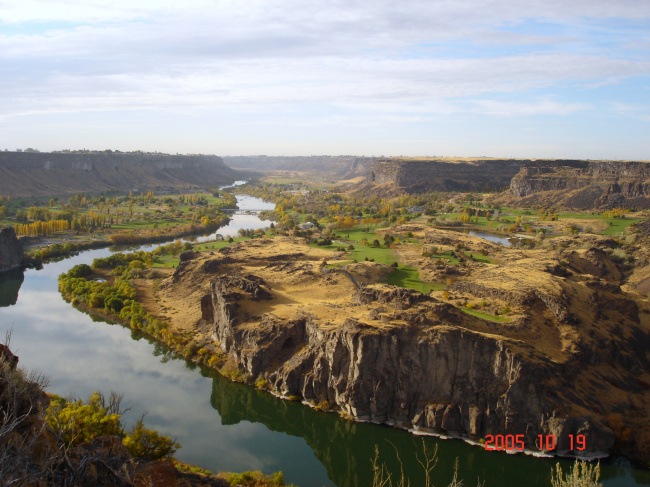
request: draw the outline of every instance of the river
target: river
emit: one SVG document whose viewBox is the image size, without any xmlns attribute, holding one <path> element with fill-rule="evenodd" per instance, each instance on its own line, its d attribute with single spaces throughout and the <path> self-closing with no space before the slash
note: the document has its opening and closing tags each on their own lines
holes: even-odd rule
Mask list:
<svg viewBox="0 0 650 487">
<path fill-rule="evenodd" d="M 208 370 L 186 362 L 120 325 L 107 324 L 75 309 L 62 299 L 57 289 L 57 276 L 77 263 L 92 263 L 93 258 L 110 255 L 111 249 L 89 250 L 59 262 L 48 263 L 42 269 L 6 274 L 0 278 L 0 333 L 12 332 L 11 348 L 20 358 L 20 366 L 45 373 L 50 379 L 49 391 L 60 395 L 87 398 L 95 389 L 104 392 L 116 391 L 124 395 L 123 405 L 131 407 L 124 417 L 131 424 L 146 412 L 145 424 L 175 438 L 182 446 L 176 457 L 215 471 L 261 470 L 267 473 L 282 470 L 287 481 L 302 487 L 370 487 L 372 478 L 370 462 L 378 445 L 382 459 L 396 476 L 399 470 L 393 446 L 398 450 L 413 487 L 424 485 L 415 454 L 421 451 L 423 439 L 430 451 L 438 445 L 440 460 L 434 474 L 434 485 L 446 486 L 451 479 L 455 458 L 459 459 L 460 473 L 467 487 L 473 487 L 478 477 L 489 487 L 550 487 L 550 470 L 557 460 L 487 451 L 460 441 L 415 436 L 405 431 L 377 425 L 347 422 L 334 414 L 320 413 L 300 404 L 286 402 L 248 386 L 230 382 Z M 650 472 L 637 470 L 621 458 L 602 462 L 603 484 L 608 487 L 650 485 Z M 254 215 L 245 214 L 245 204 L 252 210 L 271 209 L 257 198 L 238 196 L 241 209 L 232 216 L 231 224 L 216 233 L 234 236 L 239 228 L 257 228 L 269 225 Z"/>
</svg>

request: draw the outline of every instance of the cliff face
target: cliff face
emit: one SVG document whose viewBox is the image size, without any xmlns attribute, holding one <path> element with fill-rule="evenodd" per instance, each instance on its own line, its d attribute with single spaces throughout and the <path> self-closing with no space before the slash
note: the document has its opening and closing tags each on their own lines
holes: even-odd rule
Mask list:
<svg viewBox="0 0 650 487">
<path fill-rule="evenodd" d="M 50 195 L 94 191 L 104 191 L 115 188 L 123 191 L 133 189 L 143 190 L 170 187 L 178 188 L 192 186 L 208 187 L 229 184 L 238 178 L 237 172 L 226 166 L 220 157 L 212 156 L 182 156 L 139 154 L 103 153 L 78 154 L 74 153 L 36 153 L 0 152 L 0 194 L 7 196 L 19 196 Z"/>
<path fill-rule="evenodd" d="M 248 278 L 221 276 L 211 282 L 212 309 L 203 313 L 213 324 L 213 337 L 236 364 L 254 376 L 264 376 L 274 389 L 285 396 L 295 395 L 316 403 L 324 401 L 359 420 L 393 424 L 422 431 L 480 438 L 486 435 L 522 434 L 527 448 L 534 450 L 538 434 L 553 434 L 558 442 L 556 453 L 571 453 L 570 435 L 585 435 L 588 450 L 579 454 L 597 454 L 608 451 L 615 439 L 612 432 L 587 416 L 562 415 L 557 386 L 551 386 L 558 376 L 566 375 L 561 366 L 545 358 L 532 348 L 508 339 L 493 337 L 444 323 L 458 323 L 463 319 L 454 308 L 412 290 L 362 288 L 353 295 L 357 305 L 385 304 L 373 317 L 391 323 L 380 330 L 353 319 L 346 319 L 341 327 L 336 327 L 308 313 L 290 320 L 282 320 L 270 313 L 262 316 L 259 323 L 252 327 L 242 311 L 250 308 L 269 294 L 266 284 Z M 444 321 L 435 323 L 413 309 L 416 304 L 432 306 Z M 400 310 L 390 317 L 382 314 L 390 310 Z"/>
<path fill-rule="evenodd" d="M 0 273 L 21 267 L 23 262 L 24 254 L 22 245 L 17 238 L 13 227 L 4 227 L 0 229 Z"/>
<path fill-rule="evenodd" d="M 495 160 L 491 159 L 450 161 L 439 159 L 381 159 L 374 163 L 368 173 L 367 182 L 379 184 L 392 183 L 400 190 L 411 192 L 446 191 L 475 191 L 498 190 L 509 186 L 511 180 L 525 163 L 525 161 L 511 160 Z"/>
<path fill-rule="evenodd" d="M 510 186 L 512 194 L 518 197 L 525 197 L 532 194 L 545 191 L 568 190 L 575 190 L 590 187 L 599 188 L 602 194 L 619 194 L 624 197 L 629 198 L 650 196 L 650 163 L 641 162 L 602 161 L 536 161 L 522 168 L 512 180 Z"/>
<path fill-rule="evenodd" d="M 392 191 L 413 193 L 435 191 L 498 191 L 508 187 L 512 195 L 518 198 L 527 198 L 523 204 L 551 206 L 558 204 L 570 208 L 585 209 L 600 207 L 650 208 L 650 163 L 629 161 L 534 160 L 460 159 L 380 159 L 373 164 L 366 177 L 366 184 L 385 185 Z"/>
</svg>

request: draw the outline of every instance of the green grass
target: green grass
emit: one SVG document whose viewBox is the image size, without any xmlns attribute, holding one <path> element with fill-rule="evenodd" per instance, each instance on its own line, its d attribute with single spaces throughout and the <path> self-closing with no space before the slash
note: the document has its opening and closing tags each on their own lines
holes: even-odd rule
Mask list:
<svg viewBox="0 0 650 487">
<path fill-rule="evenodd" d="M 451 265 L 456 264 L 459 262 L 457 258 L 452 256 L 450 252 L 449 251 L 442 254 L 435 255 L 431 257 L 431 260 L 435 262 L 437 259 L 441 259 L 447 261 Z"/>
<path fill-rule="evenodd" d="M 432 290 L 442 290 L 447 286 L 443 284 L 425 282 L 420 279 L 418 270 L 408 267 L 403 267 L 401 266 L 396 269 L 388 276 L 387 283 L 400 287 L 411 289 L 427 294 Z"/>
<path fill-rule="evenodd" d="M 485 256 L 479 253 L 469 253 L 468 251 L 467 255 L 473 257 L 475 261 L 489 264 L 493 264 L 493 263 L 488 256 Z"/>
<path fill-rule="evenodd" d="M 351 229 L 341 230 L 337 230 L 334 232 L 342 238 L 342 239 L 351 240 L 355 245 L 360 242 L 362 238 L 366 238 L 370 243 L 376 239 L 383 243 L 383 238 L 375 234 L 376 229 L 381 227 L 378 225 L 363 225 Z"/>
<path fill-rule="evenodd" d="M 169 254 L 162 255 L 164 256 L 159 256 L 151 267 L 156 268 L 166 268 L 175 267 L 179 264 L 180 260 L 178 256 L 173 256 Z"/>
<path fill-rule="evenodd" d="M 623 219 L 615 218 L 610 218 L 605 220 L 610 223 L 610 227 L 601 234 L 606 235 L 618 235 L 626 229 L 630 224 L 645 220 L 643 219 L 637 219 L 627 218 Z"/>
<path fill-rule="evenodd" d="M 462 311 L 470 315 L 484 319 L 489 321 L 500 322 L 510 322 L 511 318 L 501 316 L 497 316 L 468 309 L 469 308 L 461 307 L 460 308 Z"/>
</svg>

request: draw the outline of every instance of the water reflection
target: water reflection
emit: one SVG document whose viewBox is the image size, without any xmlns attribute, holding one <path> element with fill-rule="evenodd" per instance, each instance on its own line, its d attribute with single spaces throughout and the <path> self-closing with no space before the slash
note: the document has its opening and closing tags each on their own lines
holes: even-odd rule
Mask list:
<svg viewBox="0 0 650 487">
<path fill-rule="evenodd" d="M 279 400 L 271 395 L 240 384 L 230 382 L 220 377 L 213 378 L 210 403 L 218 411 L 223 425 L 236 425 L 247 422 L 263 423 L 269 430 L 303 438 L 326 468 L 328 477 L 339 487 L 366 487 L 372 485 L 372 462 L 376 445 L 379 449 L 381 462 L 385 463 L 394 479 L 399 478 L 402 467 L 411 485 L 424 485 L 424 474 L 417 457 L 423 458 L 423 441 L 429 453 L 438 448 L 439 462 L 432 476 L 434 485 L 448 486 L 453 474 L 455 459 L 459 460 L 460 476 L 468 487 L 476 484 L 477 478 L 485 482 L 486 487 L 506 486 L 548 487 L 550 483 L 551 469 L 558 461 L 523 455 L 509 455 L 497 452 L 487 452 L 478 447 L 468 445 L 458 440 L 446 440 L 430 437 L 418 437 L 408 432 L 383 426 L 345 421 L 334 414 L 317 412 L 303 405 Z M 624 460 L 625 469 L 621 469 L 621 459 L 603 462 L 601 466 L 603 485 L 610 487 L 617 486 L 650 485 L 650 473 L 634 469 Z M 559 460 L 565 471 L 573 461 Z M 304 485 L 320 485 L 319 482 L 309 482 Z"/>
<path fill-rule="evenodd" d="M 24 279 L 24 269 L 16 269 L 11 271 L 0 273 L 0 307 L 5 307 L 15 305 L 18 299 L 18 294 Z"/>
<path fill-rule="evenodd" d="M 467 232 L 469 235 L 479 237 L 494 243 L 497 243 L 506 246 L 512 246 L 514 241 L 519 240 L 516 238 L 512 238 L 502 237 L 492 234 L 485 232 L 475 231 L 471 230 Z"/>
</svg>

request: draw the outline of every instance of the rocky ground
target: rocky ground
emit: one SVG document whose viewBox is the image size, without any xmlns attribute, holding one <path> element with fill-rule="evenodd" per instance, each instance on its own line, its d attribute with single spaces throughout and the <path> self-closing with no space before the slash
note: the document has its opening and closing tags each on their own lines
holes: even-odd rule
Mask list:
<svg viewBox="0 0 650 487">
<path fill-rule="evenodd" d="M 461 238 L 465 250 L 486 247 L 494 263 L 468 262 L 445 290 L 424 294 L 378 282 L 387 274 L 381 264 L 361 263 L 350 269 L 360 279 L 360 289 L 342 272 L 322 272 L 322 262 L 345 261 L 347 257 L 307 246 L 303 240 L 285 237 L 247 241 L 215 252 L 184 254 L 176 271 L 161 283 L 154 299 L 158 312 L 172 320 L 172 330 L 191 336 L 201 346 L 228 357 L 223 369 L 237 372 L 280 395 L 297 398 L 355 419 L 387 423 L 428 432 L 483 438 L 488 434 L 523 434 L 527 448 L 534 450 L 537 434 L 553 434 L 559 443 L 556 452 L 578 455 L 599 455 L 618 450 L 645 462 L 650 454 L 650 317 L 646 297 L 625 280 L 629 277 L 611 257 L 611 238 L 579 238 L 542 250 L 503 249 L 458 233 L 430 229 L 427 240 L 440 246 L 456 246 Z M 466 313 L 461 308 L 472 302 L 485 303 L 485 313 L 508 307 L 507 321 L 500 322 Z M 568 435 L 585 435 L 586 450 L 571 450 Z"/>
</svg>

